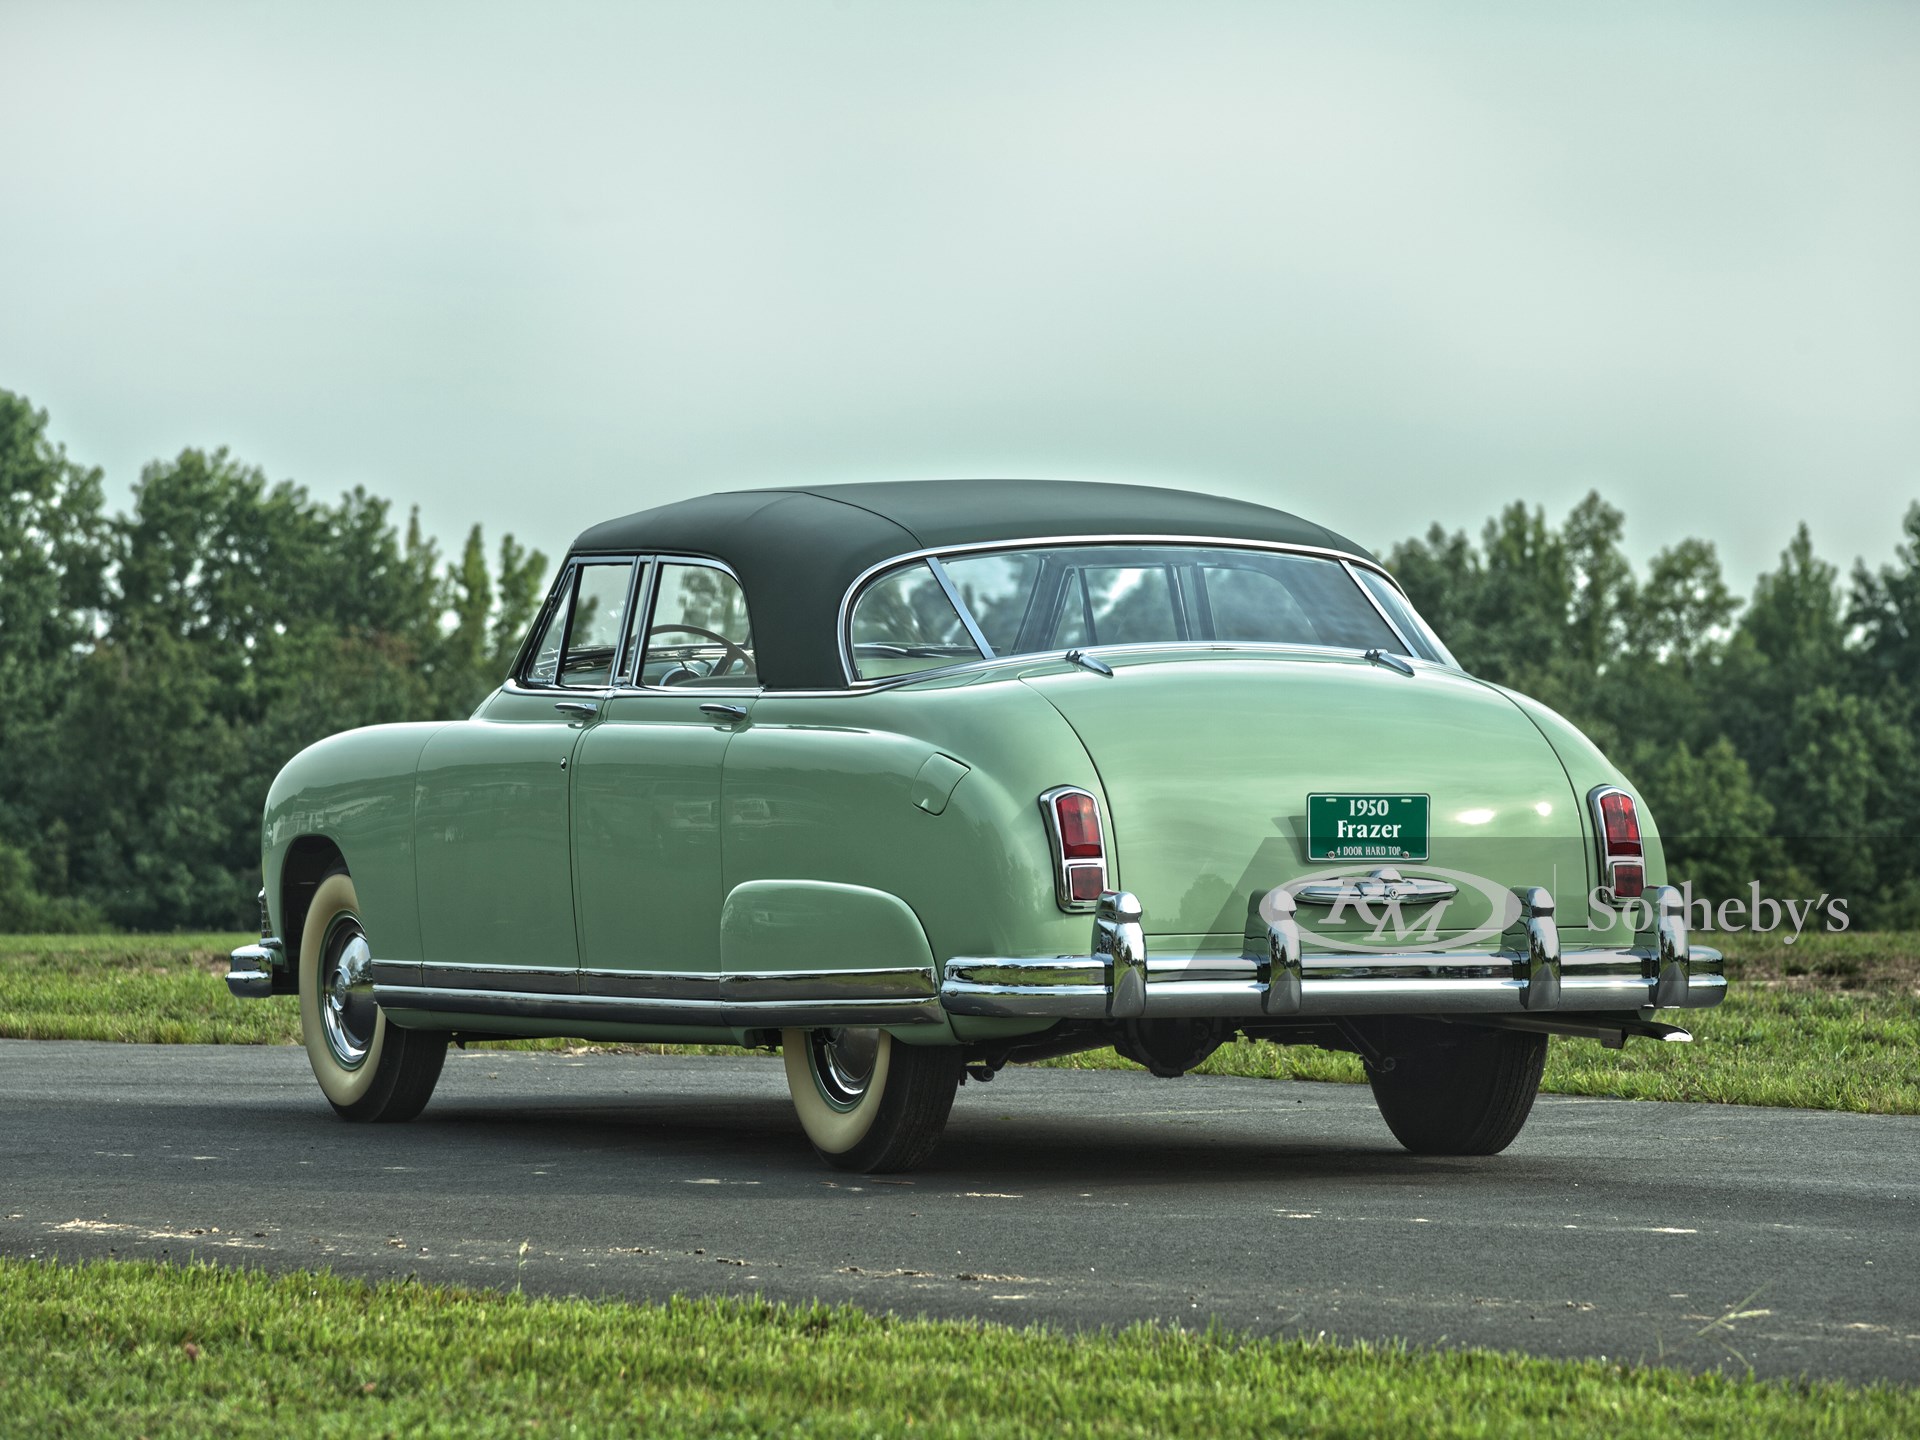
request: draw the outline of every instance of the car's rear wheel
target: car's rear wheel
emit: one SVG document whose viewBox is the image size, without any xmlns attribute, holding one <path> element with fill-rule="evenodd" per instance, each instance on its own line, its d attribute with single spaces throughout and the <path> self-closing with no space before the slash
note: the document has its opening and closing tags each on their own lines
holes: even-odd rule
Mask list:
<svg viewBox="0 0 1920 1440">
<path fill-rule="evenodd" d="M 1546 1034 L 1490 1029 L 1428 1021 L 1399 1021 L 1389 1028 L 1386 1047 L 1396 1063 L 1384 1072 L 1369 1068 L 1368 1079 L 1381 1114 L 1399 1142 L 1413 1153 L 1440 1155 L 1491 1155 L 1506 1149 L 1525 1125 L 1540 1084 L 1549 1038 Z"/>
<path fill-rule="evenodd" d="M 932 1154 L 944 1129 L 964 1067 L 963 1051 L 953 1046 L 916 1046 L 899 1043 L 886 1031 L 867 1027 L 783 1031 L 783 1052 L 789 1088 L 804 1131 L 822 1158 L 836 1167 L 868 1174 L 913 1170 Z"/>
<path fill-rule="evenodd" d="M 428 1102 L 441 1072 L 450 1037 L 444 1032 L 413 1031 L 390 1024 L 373 1000 L 370 950 L 351 877 L 344 871 L 334 871 L 318 885 L 302 931 L 299 964 L 299 995 L 303 1037 L 313 1071 L 328 1101 L 342 1118 L 355 1121 L 405 1121 L 416 1117 Z"/>
</svg>

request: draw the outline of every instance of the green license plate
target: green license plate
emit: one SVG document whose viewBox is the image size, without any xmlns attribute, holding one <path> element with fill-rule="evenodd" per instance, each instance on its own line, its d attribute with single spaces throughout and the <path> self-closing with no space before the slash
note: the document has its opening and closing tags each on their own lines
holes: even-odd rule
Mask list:
<svg viewBox="0 0 1920 1440">
<path fill-rule="evenodd" d="M 1309 858 L 1315 861 L 1423 861 L 1429 857 L 1429 794 L 1377 793 L 1373 794 L 1310 794 L 1307 798 Z"/>
</svg>

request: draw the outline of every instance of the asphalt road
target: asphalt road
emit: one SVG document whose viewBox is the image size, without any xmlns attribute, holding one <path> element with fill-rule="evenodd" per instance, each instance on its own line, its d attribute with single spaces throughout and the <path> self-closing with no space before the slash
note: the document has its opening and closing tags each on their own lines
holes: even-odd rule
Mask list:
<svg viewBox="0 0 1920 1440">
<path fill-rule="evenodd" d="M 875 1310 L 1088 1327 L 1147 1320 L 1250 1331 L 1488 1347 L 1785 1374 L 1920 1381 L 1920 1118 L 1543 1097 L 1515 1147 L 1491 1160 L 1419 1159 L 1395 1147 L 1362 1087 L 1025 1069 L 964 1087 L 935 1163 L 915 1176 L 876 1181 L 823 1169 L 797 1130 L 778 1063 L 755 1059 L 454 1052 L 432 1106 L 411 1126 L 346 1126 L 325 1107 L 299 1048 L 144 1046 L 0 1041 L 0 1252 L 18 1256 L 162 1257 L 636 1298 L 722 1293 L 853 1302 Z"/>
</svg>

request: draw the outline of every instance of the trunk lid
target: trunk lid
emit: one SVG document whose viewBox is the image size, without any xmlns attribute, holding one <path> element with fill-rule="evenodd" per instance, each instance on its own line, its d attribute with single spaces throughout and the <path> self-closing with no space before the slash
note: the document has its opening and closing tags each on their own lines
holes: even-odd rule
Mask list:
<svg viewBox="0 0 1920 1440">
<path fill-rule="evenodd" d="M 1410 877 L 1457 871 L 1501 887 L 1532 884 L 1551 890 L 1562 916 L 1585 916 L 1590 866 L 1578 799 L 1555 752 L 1518 707 L 1489 687 L 1455 672 L 1423 665 L 1412 678 L 1353 656 L 1163 654 L 1103 655 L 1117 672 L 1110 678 L 1062 664 L 1021 677 L 1060 710 L 1087 748 L 1105 789 L 1114 881 L 1140 897 L 1146 932 L 1212 949 L 1258 931 L 1251 906 L 1273 886 L 1330 871 L 1357 877 L 1388 864 Z M 1427 859 L 1313 860 L 1308 856 L 1307 795 L 1393 793 L 1430 796 Z M 1459 892 L 1436 919 L 1428 906 L 1405 905 L 1403 949 L 1484 926 L 1495 913 L 1495 899 L 1453 873 Z M 1367 917 L 1302 903 L 1298 918 L 1307 937 L 1378 944 L 1382 913 Z"/>
</svg>

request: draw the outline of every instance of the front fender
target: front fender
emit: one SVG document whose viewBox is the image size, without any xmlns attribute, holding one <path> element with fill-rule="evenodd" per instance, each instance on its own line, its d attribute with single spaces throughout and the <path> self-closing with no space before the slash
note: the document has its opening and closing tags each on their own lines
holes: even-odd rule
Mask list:
<svg viewBox="0 0 1920 1440">
<path fill-rule="evenodd" d="M 294 947 L 298 939 L 286 932 L 284 873 L 289 848 L 299 839 L 318 836 L 331 842 L 346 860 L 369 932 L 379 935 L 382 959 L 415 960 L 422 958 L 415 886 L 414 845 L 414 786 L 418 760 L 428 740 L 443 727 L 441 722 L 382 725 L 343 732 L 305 748 L 283 767 L 269 791 L 263 815 L 262 870 L 272 925 Z"/>
</svg>

